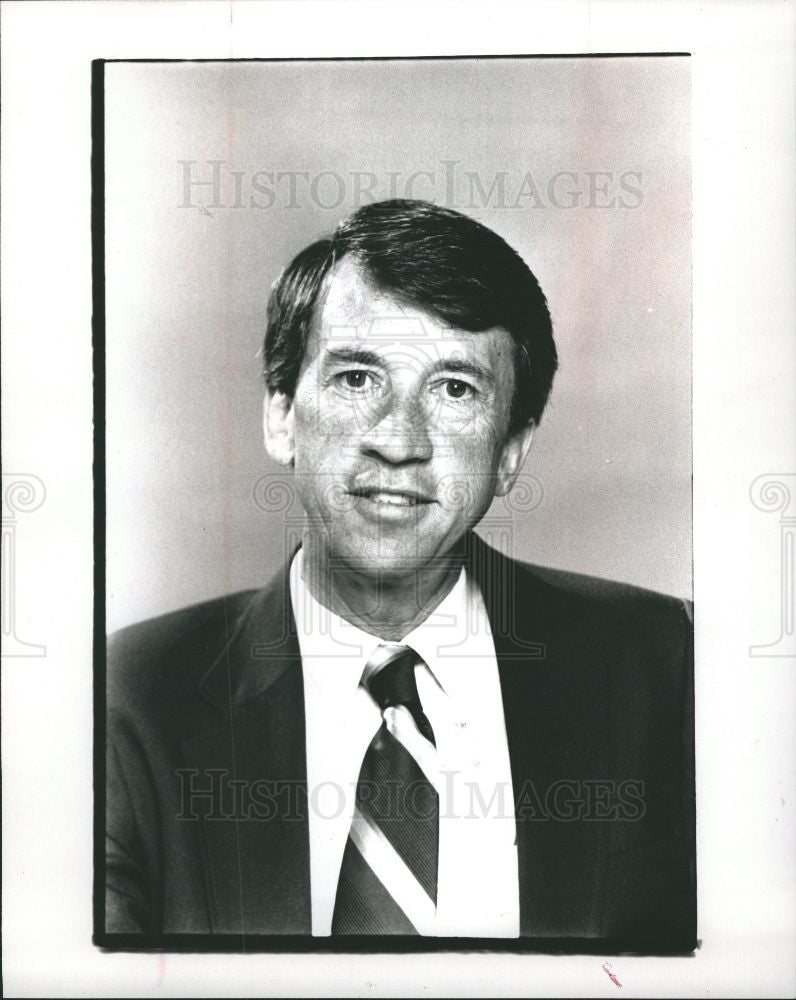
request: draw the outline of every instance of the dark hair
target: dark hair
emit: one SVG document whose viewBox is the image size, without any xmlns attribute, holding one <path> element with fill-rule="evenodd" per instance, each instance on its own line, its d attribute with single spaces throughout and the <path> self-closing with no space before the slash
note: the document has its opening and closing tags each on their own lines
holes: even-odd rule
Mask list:
<svg viewBox="0 0 796 1000">
<path fill-rule="evenodd" d="M 396 199 L 365 205 L 339 224 L 331 237 L 309 245 L 295 257 L 274 285 L 268 306 L 264 351 L 266 384 L 270 390 L 293 396 L 311 327 L 325 278 L 337 262 L 350 253 L 380 289 L 424 309 L 450 325 L 473 332 L 499 326 L 510 332 L 515 344 L 515 387 L 511 416 L 511 430 L 541 420 L 558 363 L 548 305 L 537 280 L 522 258 L 494 231 L 463 214 L 422 201 Z"/>
</svg>

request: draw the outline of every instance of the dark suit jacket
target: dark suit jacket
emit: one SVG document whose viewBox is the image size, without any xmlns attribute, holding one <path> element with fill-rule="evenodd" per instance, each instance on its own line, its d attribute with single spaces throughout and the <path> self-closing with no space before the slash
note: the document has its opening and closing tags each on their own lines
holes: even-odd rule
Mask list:
<svg viewBox="0 0 796 1000">
<path fill-rule="evenodd" d="M 494 637 L 503 697 L 517 818 L 521 937 L 559 942 L 593 940 L 605 948 L 690 951 L 696 944 L 695 899 L 692 630 L 687 602 L 623 585 L 518 563 L 500 555 L 473 534 L 466 538 L 467 561 L 482 589 Z M 302 669 L 285 567 L 266 588 L 221 598 L 122 630 L 111 641 L 107 674 L 107 828 L 105 932 L 156 935 L 195 933 L 254 936 L 310 933 L 309 851 Z"/>
</svg>

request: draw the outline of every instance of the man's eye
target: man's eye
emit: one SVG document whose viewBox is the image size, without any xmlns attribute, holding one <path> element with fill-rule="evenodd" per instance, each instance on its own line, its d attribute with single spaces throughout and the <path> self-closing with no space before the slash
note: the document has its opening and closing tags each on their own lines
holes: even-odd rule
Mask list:
<svg viewBox="0 0 796 1000">
<path fill-rule="evenodd" d="M 473 387 L 467 383 L 459 380 L 450 379 L 445 381 L 445 393 L 447 397 L 454 399 L 461 399 L 473 393 Z"/>
<path fill-rule="evenodd" d="M 338 375 L 338 379 L 346 388 L 355 390 L 366 388 L 371 378 L 370 374 L 366 370 L 356 369 L 343 372 Z"/>
</svg>

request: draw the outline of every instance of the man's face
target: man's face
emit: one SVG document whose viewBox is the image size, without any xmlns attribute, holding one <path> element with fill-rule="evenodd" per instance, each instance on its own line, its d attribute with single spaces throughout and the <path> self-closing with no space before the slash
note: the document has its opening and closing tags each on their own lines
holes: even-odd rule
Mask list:
<svg viewBox="0 0 796 1000">
<path fill-rule="evenodd" d="M 395 578 L 433 568 L 486 512 L 494 496 L 510 490 L 530 444 L 531 430 L 507 437 L 514 384 L 513 345 L 511 335 L 500 327 L 477 333 L 448 328 L 423 309 L 399 301 L 376 288 L 351 257 L 345 257 L 330 274 L 326 296 L 319 306 L 292 401 L 276 393 L 266 403 L 266 439 L 270 453 L 280 462 L 294 465 L 296 486 L 308 520 L 314 550 L 329 559 L 329 568 Z"/>
</svg>

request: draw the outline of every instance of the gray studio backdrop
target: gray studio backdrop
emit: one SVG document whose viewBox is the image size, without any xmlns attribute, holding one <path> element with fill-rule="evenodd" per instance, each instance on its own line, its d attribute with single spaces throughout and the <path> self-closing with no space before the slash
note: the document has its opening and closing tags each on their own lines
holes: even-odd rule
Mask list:
<svg viewBox="0 0 796 1000">
<path fill-rule="evenodd" d="M 562 363 L 517 496 L 495 504 L 482 533 L 521 559 L 625 581 L 683 596 L 691 595 L 690 214 L 690 72 L 687 58 L 649 58 L 108 64 L 106 68 L 107 474 L 107 586 L 108 630 L 229 591 L 261 585 L 282 561 L 297 511 L 282 509 L 274 483 L 287 475 L 265 457 L 261 439 L 261 345 L 269 286 L 292 256 L 364 201 L 393 196 L 425 198 L 463 210 L 498 231 L 530 263 L 549 299 Z"/>
</svg>

